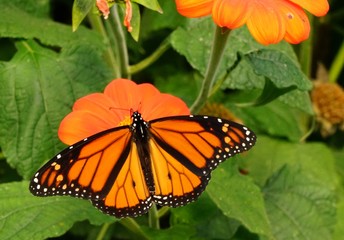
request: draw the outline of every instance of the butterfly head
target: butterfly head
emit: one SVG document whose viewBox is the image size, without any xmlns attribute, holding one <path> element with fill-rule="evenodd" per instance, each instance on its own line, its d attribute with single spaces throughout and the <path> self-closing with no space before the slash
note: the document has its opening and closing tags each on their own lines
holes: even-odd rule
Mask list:
<svg viewBox="0 0 344 240">
<path fill-rule="evenodd" d="M 137 123 L 139 121 L 143 121 L 142 116 L 138 111 L 134 111 L 134 113 L 131 109 L 131 114 L 132 124 Z"/>
<path fill-rule="evenodd" d="M 141 114 L 137 111 L 136 111 L 132 113 L 131 117 L 132 119 L 131 130 L 137 138 L 141 139 L 145 139 L 147 136 L 147 129 L 149 128 L 148 123 L 144 121 Z"/>
</svg>

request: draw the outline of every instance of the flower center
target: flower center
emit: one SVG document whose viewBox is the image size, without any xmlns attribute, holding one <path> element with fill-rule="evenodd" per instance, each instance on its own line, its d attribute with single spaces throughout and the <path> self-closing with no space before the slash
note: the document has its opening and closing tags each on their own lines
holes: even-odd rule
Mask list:
<svg viewBox="0 0 344 240">
<path fill-rule="evenodd" d="M 130 125 L 132 121 L 131 122 L 131 117 L 129 116 L 125 116 L 125 118 L 120 122 L 118 126 L 123 126 Z"/>
</svg>

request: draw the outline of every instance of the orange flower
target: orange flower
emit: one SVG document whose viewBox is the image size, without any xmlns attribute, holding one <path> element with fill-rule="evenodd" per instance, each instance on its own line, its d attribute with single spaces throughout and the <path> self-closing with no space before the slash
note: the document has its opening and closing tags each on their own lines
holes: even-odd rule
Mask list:
<svg viewBox="0 0 344 240">
<path fill-rule="evenodd" d="M 268 44 L 277 43 L 283 39 L 294 44 L 298 43 L 308 38 L 310 30 L 310 26 L 308 18 L 303 8 L 316 16 L 323 16 L 329 11 L 329 5 L 327 0 L 200 0 L 176 0 L 177 9 L 180 14 L 187 17 L 199 17 L 211 14 L 215 23 L 219 26 L 234 29 L 246 24 L 253 37 L 259 42 L 266 45 Z"/>
<path fill-rule="evenodd" d="M 108 84 L 103 93 L 96 93 L 88 95 L 77 100 L 74 104 L 73 111 L 64 118 L 61 123 L 58 131 L 58 135 L 62 142 L 71 145 L 87 137 L 108 129 L 124 125 L 129 125 L 131 122 L 131 115 L 132 111 L 139 111 L 145 121 L 167 116 L 180 115 L 186 115 L 191 113 L 185 103 L 180 99 L 172 95 L 160 93 L 152 84 L 138 84 L 126 79 L 116 79 Z"/>
</svg>

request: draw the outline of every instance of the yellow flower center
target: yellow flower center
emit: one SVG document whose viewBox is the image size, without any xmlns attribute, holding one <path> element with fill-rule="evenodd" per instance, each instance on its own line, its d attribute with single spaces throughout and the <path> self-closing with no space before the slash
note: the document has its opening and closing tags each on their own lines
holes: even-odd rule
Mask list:
<svg viewBox="0 0 344 240">
<path fill-rule="evenodd" d="M 125 118 L 120 122 L 118 126 L 123 126 L 130 125 L 132 121 L 130 116 L 125 116 Z"/>
</svg>

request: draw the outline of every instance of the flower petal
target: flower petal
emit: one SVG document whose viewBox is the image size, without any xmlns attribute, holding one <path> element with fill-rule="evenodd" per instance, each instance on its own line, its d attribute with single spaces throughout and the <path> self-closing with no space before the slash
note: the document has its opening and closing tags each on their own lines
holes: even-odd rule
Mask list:
<svg viewBox="0 0 344 240">
<path fill-rule="evenodd" d="M 141 93 L 142 97 L 141 101 L 143 101 L 140 103 L 144 104 L 154 98 L 159 98 L 160 92 L 156 87 L 151 84 L 148 83 L 138 84 L 138 89 Z"/>
<path fill-rule="evenodd" d="M 67 115 L 60 124 L 59 130 L 58 131 L 58 135 L 61 141 L 67 145 L 71 145 L 83 139 L 93 135 L 103 130 L 100 130 L 101 126 L 99 125 L 89 124 L 92 122 L 96 122 L 99 124 L 99 117 L 93 114 L 87 112 L 80 111 L 76 112 L 73 112 Z M 108 127 L 104 129 L 109 129 Z"/>
<path fill-rule="evenodd" d="M 301 7 L 298 6 L 292 3 L 287 2 L 283 2 L 285 3 L 279 5 L 280 10 L 278 10 L 282 13 L 286 20 L 286 31 L 285 40 L 290 43 L 295 44 L 297 44 L 305 40 L 309 37 L 310 29 L 310 24 L 308 18 L 306 14 Z"/>
<path fill-rule="evenodd" d="M 322 16 L 326 15 L 329 10 L 329 5 L 327 0 L 287 0 L 294 3 L 305 9 L 311 13 L 316 16 Z"/>
<path fill-rule="evenodd" d="M 76 101 L 73 107 L 73 112 L 69 113 L 61 122 L 58 132 L 59 138 L 65 143 L 70 145 L 85 138 L 93 135 L 99 132 L 119 126 L 123 124 L 129 124 L 130 114 L 134 111 L 139 111 L 144 119 L 147 121 L 158 118 L 175 115 L 185 115 L 190 113 L 185 103 L 180 99 L 168 94 L 163 94 L 151 84 L 142 84 L 138 85 L 130 80 L 122 79 L 116 79 L 108 84 L 103 93 L 96 93 L 88 95 Z"/>
<path fill-rule="evenodd" d="M 63 142 L 70 145 L 85 138 L 107 129 L 113 128 L 118 126 L 123 117 L 119 115 L 120 111 L 115 111 L 111 110 L 112 102 L 106 95 L 99 93 L 95 93 L 81 98 L 76 101 L 73 107 L 73 112 L 69 113 L 62 121 L 59 128 L 58 133 L 60 139 Z"/>
<path fill-rule="evenodd" d="M 248 28 L 252 35 L 256 40 L 262 44 L 266 45 L 280 42 L 285 35 L 286 31 L 286 26 L 285 19 L 281 15 L 277 8 L 275 0 L 267 0 L 263 1 L 253 1 L 252 6 L 253 10 L 250 17 L 248 18 L 247 23 Z"/>
<path fill-rule="evenodd" d="M 102 116 L 102 118 L 106 118 L 105 117 L 109 119 L 109 127 L 113 127 L 118 126 L 119 122 L 123 120 L 127 114 L 128 114 L 129 110 L 124 113 L 113 107 L 115 104 L 113 100 L 106 95 L 102 93 L 95 93 L 83 97 L 79 99 L 74 103 L 73 107 L 73 111 L 84 111 L 92 113 L 99 116 Z"/>
<path fill-rule="evenodd" d="M 212 7 L 214 0 L 176 0 L 176 7 L 178 12 L 182 15 L 186 17 L 192 18 L 201 17 L 208 15 L 211 13 Z"/>
<path fill-rule="evenodd" d="M 147 121 L 163 117 L 179 115 L 189 115 L 190 111 L 186 104 L 181 100 L 181 99 L 169 94 L 160 94 L 158 98 L 157 97 L 153 98 L 144 105 L 143 106 L 142 113 L 142 117 Z"/>
<path fill-rule="evenodd" d="M 131 114 L 130 113 L 130 110 L 136 111 L 140 108 L 139 107 L 142 102 L 142 93 L 139 89 L 137 84 L 132 81 L 124 79 L 115 79 L 107 85 L 104 91 L 104 94 L 111 98 L 114 104 L 113 108 L 116 109 L 128 110 L 127 115 Z"/>
<path fill-rule="evenodd" d="M 252 0 L 215 0 L 212 12 L 213 19 L 216 24 L 221 27 L 226 27 L 232 29 L 237 28 L 245 24 L 252 11 L 251 4 Z"/>
</svg>

